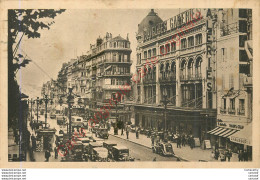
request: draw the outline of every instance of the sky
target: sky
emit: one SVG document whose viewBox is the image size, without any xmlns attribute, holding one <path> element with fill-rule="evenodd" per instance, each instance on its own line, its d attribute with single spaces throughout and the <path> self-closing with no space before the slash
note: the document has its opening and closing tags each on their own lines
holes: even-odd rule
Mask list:
<svg viewBox="0 0 260 180">
<path fill-rule="evenodd" d="M 113 37 L 120 35 L 124 38 L 126 38 L 128 32 L 132 51 L 131 58 L 134 62 L 132 66 L 131 70 L 135 70 L 136 54 L 136 48 L 137 44 L 136 35 L 138 25 L 146 16 L 150 11 L 150 9 L 123 10 L 115 9 L 92 9 L 80 10 L 67 10 L 54 18 L 55 23 L 51 26 L 49 30 L 40 30 L 41 37 L 35 39 L 24 37 L 21 42 L 20 49 L 18 49 L 18 53 L 25 55 L 32 60 L 26 67 L 21 69 L 17 74 L 18 83 L 21 85 L 21 91 L 31 98 L 34 98 L 41 95 L 41 88 L 44 83 L 50 80 L 50 78 L 56 79 L 59 71 L 61 68 L 63 63 L 67 62 L 71 59 L 84 54 L 89 50 L 90 44 L 94 44 L 99 36 L 103 38 L 107 32 L 112 33 Z M 170 18 L 185 10 L 173 9 L 154 9 L 161 19 L 165 20 Z"/>
</svg>

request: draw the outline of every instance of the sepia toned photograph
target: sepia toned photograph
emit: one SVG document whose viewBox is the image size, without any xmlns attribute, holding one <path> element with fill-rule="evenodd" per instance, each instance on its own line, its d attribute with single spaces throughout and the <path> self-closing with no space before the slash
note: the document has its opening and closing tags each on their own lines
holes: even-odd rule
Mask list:
<svg viewBox="0 0 260 180">
<path fill-rule="evenodd" d="M 73 162 L 86 164 L 96 162 L 109 164 L 120 162 L 119 167 L 125 163 L 136 164 L 140 162 L 211 163 L 235 163 L 254 162 L 253 115 L 253 22 L 253 8 L 159 8 L 130 9 L 75 9 L 71 8 L 52 9 L 48 8 L 42 9 L 20 8 L 7 10 L 7 72 L 7 91 L 8 163 L 22 162 L 43 163 L 58 163 Z"/>
</svg>

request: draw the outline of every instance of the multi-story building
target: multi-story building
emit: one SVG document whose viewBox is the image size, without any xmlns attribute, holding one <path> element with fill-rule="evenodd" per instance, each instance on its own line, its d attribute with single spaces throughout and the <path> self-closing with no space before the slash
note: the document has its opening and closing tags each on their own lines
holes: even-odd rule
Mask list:
<svg viewBox="0 0 260 180">
<path fill-rule="evenodd" d="M 252 10 L 248 9 L 219 9 L 217 13 L 218 19 L 215 25 L 215 40 L 217 75 L 217 127 L 209 132 L 213 136 L 213 140 L 218 140 L 220 147 L 229 148 L 236 152 L 245 148 L 252 154 L 252 130 L 251 126 L 252 118 L 252 56 L 253 52 L 252 47 Z"/>
<path fill-rule="evenodd" d="M 99 37 L 94 45 L 90 43 L 90 49 L 87 54 L 79 58 L 78 67 L 84 68 L 84 71 L 77 71 L 80 73 L 76 76 L 80 79 L 80 85 L 85 88 L 80 90 L 81 97 L 85 97 L 86 107 L 89 111 L 90 117 L 94 118 L 95 114 L 98 113 L 103 106 L 107 106 L 108 103 L 119 91 L 120 95 L 123 88 L 131 91 L 131 84 L 130 80 L 131 76 L 130 69 L 132 63 L 131 56 L 132 51 L 130 47 L 130 42 L 128 38 L 124 39 L 120 35 L 112 38 L 112 34 L 108 33 L 103 39 Z M 109 116 L 107 115 L 105 116 L 113 122 L 118 116 L 118 120 L 126 121 L 124 118 L 130 116 L 129 112 L 124 110 L 122 105 L 119 103 L 128 99 L 130 95 L 126 94 L 126 95 L 120 97 L 121 99 L 116 106 L 112 107 L 109 111 Z M 104 121 L 104 117 L 95 116 Z"/>
<path fill-rule="evenodd" d="M 201 140 L 207 139 L 207 131 L 215 127 L 216 122 L 216 92 L 214 83 L 215 79 L 215 63 L 210 55 L 210 51 L 206 49 L 212 42 L 209 37 L 211 34 L 209 25 L 215 18 L 207 15 L 207 11 L 199 9 L 191 9 L 181 13 L 167 20 L 163 21 L 152 9 L 149 13 L 138 26 L 138 32 L 136 37 L 138 42 L 137 49 L 137 62 L 135 80 L 136 101 L 135 110 L 135 124 L 144 128 L 151 128 L 157 130 L 163 130 L 163 129 L 177 133 L 191 134 Z M 165 111 L 163 103 L 166 99 L 169 102 Z"/>
</svg>

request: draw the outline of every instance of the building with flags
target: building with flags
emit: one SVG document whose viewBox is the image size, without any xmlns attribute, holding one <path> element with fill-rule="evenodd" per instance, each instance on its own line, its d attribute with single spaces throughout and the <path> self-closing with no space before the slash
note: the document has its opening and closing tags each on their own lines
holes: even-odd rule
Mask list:
<svg viewBox="0 0 260 180">
<path fill-rule="evenodd" d="M 137 41 L 137 62 L 136 71 L 132 78 L 135 83 L 136 100 L 135 111 L 135 124 L 145 129 L 153 129 L 159 131 L 169 131 L 176 134 L 185 134 L 193 136 L 201 141 L 207 139 L 207 131 L 215 127 L 216 121 L 216 88 L 215 84 L 216 72 L 216 67 L 213 52 L 211 48 L 213 41 L 212 37 L 213 31 L 212 25 L 216 20 L 216 16 L 213 16 L 211 10 L 197 9 L 190 9 L 168 19 L 163 21 L 156 12 L 152 9 L 138 26 Z"/>
<path fill-rule="evenodd" d="M 235 152 L 246 149 L 249 154 L 249 160 L 252 155 L 252 98 L 252 62 L 253 58 L 252 35 L 252 9 L 222 9 L 218 11 L 218 18 L 216 26 L 216 55 L 217 77 L 217 123 L 215 128 L 208 132 L 211 136 L 212 142 L 217 142 L 221 148 L 230 148 Z"/>
</svg>

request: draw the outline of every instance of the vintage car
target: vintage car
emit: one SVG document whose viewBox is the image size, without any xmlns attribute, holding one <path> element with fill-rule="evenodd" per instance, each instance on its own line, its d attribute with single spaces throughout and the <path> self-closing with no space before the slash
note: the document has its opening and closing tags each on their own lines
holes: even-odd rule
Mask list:
<svg viewBox="0 0 260 180">
<path fill-rule="evenodd" d="M 107 162 L 108 160 L 108 150 L 106 148 L 102 147 L 97 147 L 93 149 L 92 161 L 103 162 Z"/>
<path fill-rule="evenodd" d="M 103 143 L 99 142 L 90 142 L 89 144 L 88 157 L 92 162 L 93 158 L 93 152 L 94 154 L 93 149 L 98 147 L 102 147 Z"/>
<path fill-rule="evenodd" d="M 72 142 L 73 145 L 71 149 L 72 154 L 71 156 L 73 161 L 82 161 L 83 159 L 83 143 L 79 141 L 75 141 L 77 142 Z"/>
<path fill-rule="evenodd" d="M 101 128 L 97 129 L 97 133 L 96 131 L 97 137 L 98 137 L 106 139 L 108 139 L 109 134 L 108 133 L 108 129 L 106 128 Z"/>
<path fill-rule="evenodd" d="M 113 146 L 117 146 L 117 143 L 110 141 L 106 141 L 104 142 L 103 143 L 103 147 L 107 149 L 108 151 L 108 156 L 111 160 L 112 158 L 112 148 Z"/>
<path fill-rule="evenodd" d="M 97 124 L 93 126 L 92 129 L 92 133 L 96 133 L 100 126 L 98 125 L 100 124 Z"/>
<path fill-rule="evenodd" d="M 116 161 L 134 161 L 134 158 L 130 157 L 129 154 L 129 149 L 127 147 L 121 146 L 113 146 L 112 149 L 112 159 Z"/>
<path fill-rule="evenodd" d="M 58 115 L 56 116 L 57 124 L 60 125 L 64 125 L 66 122 L 66 118 L 67 117 Z"/>
<path fill-rule="evenodd" d="M 50 112 L 50 117 L 51 119 L 55 119 L 56 117 L 56 115 L 53 111 L 51 114 Z"/>
<path fill-rule="evenodd" d="M 174 156 L 174 152 L 173 149 L 172 144 L 163 142 L 160 142 L 156 143 L 156 145 L 152 147 L 153 153 L 155 153 L 165 156 Z"/>
</svg>

